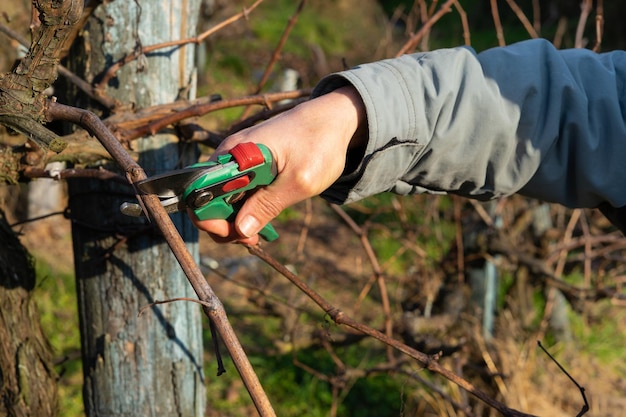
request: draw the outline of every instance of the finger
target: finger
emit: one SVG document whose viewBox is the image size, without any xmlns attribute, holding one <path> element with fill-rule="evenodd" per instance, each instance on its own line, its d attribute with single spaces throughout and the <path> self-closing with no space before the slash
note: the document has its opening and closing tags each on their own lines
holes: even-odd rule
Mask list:
<svg viewBox="0 0 626 417">
<path fill-rule="evenodd" d="M 259 237 L 258 235 L 248 238 L 242 238 L 234 228 L 232 232 L 229 236 L 224 237 L 220 236 L 207 232 L 213 241 L 220 244 L 229 243 L 234 243 L 247 245 L 251 245 L 251 246 L 259 244 Z"/>
<path fill-rule="evenodd" d="M 207 232 L 215 237 L 224 238 L 230 237 L 234 229 L 231 224 L 224 220 L 199 220 L 194 218 L 194 223 L 199 229 Z"/>
<path fill-rule="evenodd" d="M 259 189 L 249 197 L 241 208 L 235 220 L 235 227 L 239 234 L 244 237 L 251 237 L 257 235 L 261 230 L 265 226 L 269 223 L 287 207 L 301 200 L 300 198 L 294 198 L 295 194 L 291 195 L 279 183 L 275 183 L 270 186 Z"/>
<path fill-rule="evenodd" d="M 213 240 L 217 243 L 239 243 L 251 245 L 254 245 L 258 243 L 259 239 L 258 235 L 247 237 L 241 235 L 232 223 L 230 223 L 224 220 L 205 220 L 201 221 L 196 218 L 192 219 L 197 228 L 208 233 L 212 240 Z"/>
</svg>

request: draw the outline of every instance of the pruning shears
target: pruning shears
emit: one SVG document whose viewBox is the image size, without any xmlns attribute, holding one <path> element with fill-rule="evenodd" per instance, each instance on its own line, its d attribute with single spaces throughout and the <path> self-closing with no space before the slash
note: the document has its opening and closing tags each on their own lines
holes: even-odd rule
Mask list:
<svg viewBox="0 0 626 417">
<path fill-rule="evenodd" d="M 161 200 L 163 206 L 168 213 L 183 211 L 190 207 L 200 220 L 215 219 L 223 219 L 232 222 L 245 199 L 246 194 L 258 188 L 272 183 L 276 175 L 276 167 L 270 150 L 262 144 L 248 143 L 241 143 L 232 148 L 228 153 L 218 156 L 216 161 L 201 162 L 182 169 L 176 170 L 150 177 L 134 184 L 138 192 L 146 194 L 156 194 Z M 119 209 L 128 216 L 141 216 L 145 214 L 140 204 L 125 202 Z M 275 240 L 279 235 L 269 223 L 258 233 L 267 241 Z"/>
</svg>

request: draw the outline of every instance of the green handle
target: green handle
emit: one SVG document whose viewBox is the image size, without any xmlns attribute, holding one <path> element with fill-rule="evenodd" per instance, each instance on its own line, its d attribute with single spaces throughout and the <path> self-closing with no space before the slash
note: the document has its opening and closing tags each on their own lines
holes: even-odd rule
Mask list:
<svg viewBox="0 0 626 417">
<path fill-rule="evenodd" d="M 259 187 L 271 184 L 275 177 L 276 168 L 270 151 L 265 145 L 250 143 L 237 144 L 228 154 L 218 156 L 217 162 L 200 163 L 193 165 L 210 168 L 205 175 L 195 180 L 186 190 L 183 197 L 188 206 L 192 208 L 197 217 L 201 220 L 214 219 L 223 219 L 232 222 L 246 197 L 246 193 Z M 269 223 L 258 234 L 269 242 L 278 238 L 278 234 Z"/>
<path fill-rule="evenodd" d="M 271 224 L 267 224 L 259 233 L 259 235 L 267 241 L 270 242 L 276 240 L 279 236 L 275 229 L 274 228 Z"/>
</svg>

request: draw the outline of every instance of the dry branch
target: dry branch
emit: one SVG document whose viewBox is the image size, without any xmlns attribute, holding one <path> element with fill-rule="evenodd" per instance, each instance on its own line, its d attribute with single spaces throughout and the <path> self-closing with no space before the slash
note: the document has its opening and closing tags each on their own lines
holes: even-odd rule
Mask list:
<svg viewBox="0 0 626 417">
<path fill-rule="evenodd" d="M 373 248 L 368 238 L 366 230 L 358 226 L 345 212 L 342 208 L 332 203 L 330 206 L 354 232 L 358 236 L 372 266 L 374 272 L 374 276 L 379 288 L 383 310 L 385 317 L 385 333 L 389 338 L 393 338 L 393 323 L 386 283 L 386 277 L 379 263 Z M 393 361 L 393 354 L 390 348 L 387 351 L 388 360 Z"/>
<path fill-rule="evenodd" d="M 91 85 L 62 65 L 58 64 L 58 74 L 64 77 L 82 91 L 89 97 L 95 101 L 98 102 L 106 108 L 110 110 L 116 107 L 119 103 L 105 94 L 101 91 L 97 90 Z M 2 32 L 10 38 L 15 40 L 23 46 L 29 47 L 29 43 L 19 34 L 0 22 L 0 32 Z M 78 24 L 74 25 L 71 37 L 73 39 L 77 34 L 77 28 L 81 28 L 87 18 L 95 6 L 93 4 L 86 12 L 85 10 Z"/>
<path fill-rule="evenodd" d="M 410 38 L 397 53 L 396 56 L 399 56 L 408 53 L 413 50 L 414 50 L 421 40 L 429 31 L 436 22 L 444 15 L 449 12 L 455 0 L 447 0 L 440 8 L 437 12 L 433 14 L 417 33 L 411 36 Z"/>
<path fill-rule="evenodd" d="M 280 39 L 262 76 L 255 91 L 255 94 L 259 94 L 262 90 L 270 75 L 275 64 L 280 57 L 281 52 L 290 34 L 298 19 L 298 18 L 304 7 L 306 0 L 301 0 L 295 12 L 290 18 L 286 27 Z"/>
<path fill-rule="evenodd" d="M 294 14 L 290 18 L 286 27 L 276 47 L 273 52 L 269 62 L 266 67 L 264 72 L 258 84 L 254 94 L 259 94 L 262 90 L 270 76 L 273 69 L 280 56 L 285 44 L 303 9 L 306 2 L 306 0 L 301 0 Z M 248 118 L 251 107 L 249 105 L 244 111 L 240 119 Z"/>
<path fill-rule="evenodd" d="M 171 126 L 179 126 L 181 133 L 187 140 L 201 142 L 215 148 L 226 135 L 270 117 L 291 108 L 310 95 L 310 88 L 288 92 L 263 94 L 224 100 L 211 97 L 204 97 L 193 100 L 180 100 L 169 104 L 153 106 L 134 112 L 117 113 L 102 121 L 121 143 L 129 144 L 133 140 L 152 134 Z M 86 131 L 80 129 L 69 135 L 60 137 L 28 118 L 17 116 L 11 120 L 20 122 L 16 128 L 27 133 L 29 138 L 36 131 L 64 145 L 63 150 L 55 155 L 45 155 L 45 157 L 23 157 L 38 151 L 28 147 L 12 148 L 11 153 L 16 163 L 3 165 L 0 182 L 15 183 L 21 174 L 25 173 L 27 178 L 35 178 L 25 172 L 37 172 L 36 169 L 43 170 L 43 164 L 52 161 L 65 161 L 83 165 L 111 158 L 107 150 Z M 258 112 L 234 126 L 232 131 L 219 135 L 206 131 L 196 124 L 185 123 L 186 120 L 224 109 L 249 105 L 263 106 L 266 110 Z M 294 100 L 289 103 L 274 107 L 273 103 L 287 99 Z M 127 149 L 128 153 L 136 160 L 137 154 Z M 0 125 L 4 122 L 0 115 Z M 87 174 L 87 170 L 79 172 Z"/>
<path fill-rule="evenodd" d="M 445 368 L 439 362 L 439 355 L 428 355 L 410 347 L 368 326 L 354 320 L 341 310 L 330 303 L 305 283 L 296 275 L 258 246 L 248 246 L 249 252 L 261 259 L 286 278 L 303 292 L 314 302 L 338 325 L 344 325 L 376 339 L 414 359 L 427 369 L 442 376 L 465 390 L 504 415 L 514 417 L 533 416 L 510 408 L 496 400 L 477 388 L 471 383 Z"/>
<path fill-rule="evenodd" d="M 583 48 L 587 42 L 584 38 L 584 32 L 587 20 L 592 9 L 593 5 L 593 0 L 583 0 L 581 4 L 581 11 L 576 31 L 575 42 L 575 48 Z"/>
<path fill-rule="evenodd" d="M 260 105 L 270 109 L 273 102 L 281 101 L 287 99 L 295 99 L 306 97 L 310 94 L 310 90 L 296 90 L 296 91 L 255 95 L 227 100 L 212 101 L 206 102 L 205 98 L 203 102 L 196 104 L 192 104 L 185 108 L 167 114 L 159 115 L 150 114 L 146 112 L 147 116 L 144 119 L 138 118 L 132 121 L 137 127 L 125 129 L 126 123 L 118 123 L 115 130 L 121 141 L 129 141 L 147 135 L 151 135 L 168 126 L 189 118 L 203 115 L 215 111 L 232 107 L 254 105 Z"/>
<path fill-rule="evenodd" d="M 503 30 L 497 3 L 497 0 L 490 0 L 491 9 L 492 17 L 493 19 L 499 46 L 505 46 L 506 43 Z"/>
<path fill-rule="evenodd" d="M 57 135 L 42 126 L 45 121 L 45 112 L 46 98 L 43 92 L 56 80 L 58 63 L 68 43 L 72 41 L 72 28 L 78 21 L 82 13 L 82 0 L 64 0 L 56 3 L 41 1 L 33 1 L 32 43 L 28 52 L 11 73 L 6 74 L 0 78 L 0 123 L 10 127 L 24 134 L 43 148 L 58 152 L 64 149 L 65 143 L 59 139 Z"/>
<path fill-rule="evenodd" d="M 275 416 L 274 411 L 227 317 L 224 307 L 207 282 L 172 221 L 156 195 L 142 195 L 141 198 L 149 216 L 158 227 L 203 305 L 203 311 L 215 326 L 232 358 L 235 365 L 258 411 L 261 416 Z M 48 109 L 49 120 L 63 120 L 82 126 L 99 140 L 126 174 L 130 183 L 134 183 L 147 177 L 144 171 L 129 155 L 100 119 L 91 112 L 55 103 L 51 103 Z"/>
<path fill-rule="evenodd" d="M 518 18 L 528 33 L 532 38 L 538 38 L 539 36 L 535 28 L 531 23 L 517 3 L 513 0 L 507 0 L 507 2 Z"/>
</svg>

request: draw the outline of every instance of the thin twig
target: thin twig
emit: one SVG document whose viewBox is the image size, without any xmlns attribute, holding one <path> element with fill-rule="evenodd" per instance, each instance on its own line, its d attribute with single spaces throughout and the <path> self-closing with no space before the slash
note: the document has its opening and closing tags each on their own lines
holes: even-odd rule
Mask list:
<svg viewBox="0 0 626 417">
<path fill-rule="evenodd" d="M 313 212 L 312 203 L 311 199 L 308 199 L 304 202 L 305 206 L 305 215 L 302 228 L 299 236 L 298 243 L 296 249 L 296 257 L 301 258 L 304 254 L 304 249 L 307 239 L 313 217 Z"/>
<path fill-rule="evenodd" d="M 581 212 L 580 208 L 573 210 L 567 226 L 565 230 L 563 239 L 562 240 L 563 244 L 562 245 L 563 249 L 560 250 L 559 258 L 554 274 L 556 278 L 561 278 L 563 273 L 568 253 L 568 246 L 571 241 L 574 229 L 580 218 Z M 584 243 L 586 245 L 586 239 Z"/>
<path fill-rule="evenodd" d="M 426 4 L 425 0 L 419 0 L 418 2 L 414 2 L 413 9 L 417 8 L 419 3 L 419 10 L 420 8 L 419 17 L 421 18 L 422 24 L 426 23 L 432 14 L 428 13 Z M 430 37 L 430 30 L 428 30 L 422 38 L 421 43 L 421 50 L 426 52 L 429 48 L 428 45 Z M 411 11 L 409 16 L 419 13 Z M 407 25 L 407 27 L 412 27 L 412 25 Z"/>
<path fill-rule="evenodd" d="M 67 211 L 63 210 L 65 211 L 59 211 L 45 214 L 45 215 L 38 216 L 19 221 L 16 222 L 9 225 L 12 228 L 35 222 L 59 215 L 65 215 Z"/>
<path fill-rule="evenodd" d="M 535 28 L 531 23 L 522 10 L 517 4 L 514 0 L 507 0 L 507 2 L 518 18 L 528 33 L 532 38 L 538 38 L 539 36 Z"/>
<path fill-rule="evenodd" d="M 270 108 L 263 109 L 252 115 L 236 123 L 232 124 L 223 136 L 227 136 L 251 126 L 257 124 L 258 122 L 266 120 L 276 115 L 286 111 L 309 99 L 310 93 L 311 90 L 305 89 L 307 90 L 298 90 L 309 94 L 303 95 L 296 99 L 290 99 L 285 102 Z M 273 98 L 271 102 L 276 102 Z M 266 94 L 265 97 L 269 97 Z"/>
<path fill-rule="evenodd" d="M 289 36 L 299 17 L 307 0 L 301 0 L 295 12 L 290 18 L 286 27 L 276 47 L 273 52 L 270 60 L 258 84 L 254 94 L 259 94 L 268 80 L 274 66 L 278 60 Z"/>
<path fill-rule="evenodd" d="M 598 0 L 596 10 L 596 42 L 593 48 L 593 52 L 599 52 L 603 38 L 604 20 L 604 15 L 603 0 Z"/>
<path fill-rule="evenodd" d="M 414 379 L 438 394 L 452 405 L 456 409 L 464 413 L 466 417 L 473 417 L 476 415 L 472 413 L 470 406 L 461 404 L 456 401 L 443 389 L 434 384 L 426 379 L 421 377 L 418 373 L 414 372 L 407 372 L 403 372 L 408 376 Z"/>
<path fill-rule="evenodd" d="M 474 329 L 474 335 L 476 343 L 477 343 L 481 353 L 481 355 L 489 371 L 493 377 L 497 387 L 503 397 L 506 398 L 508 394 L 508 390 L 505 384 L 501 373 L 498 369 L 487 347 L 487 344 L 479 328 Z"/>
<path fill-rule="evenodd" d="M 366 231 L 357 225 L 351 217 L 340 207 L 334 204 L 330 204 L 330 207 L 340 216 L 359 238 L 362 245 L 366 253 L 374 271 L 375 279 L 378 284 L 381 300 L 383 307 L 383 312 L 385 316 L 385 331 L 388 337 L 393 337 L 393 321 L 391 315 L 391 311 L 388 294 L 385 281 L 386 279 L 384 272 L 381 268 L 374 250 L 368 238 Z M 390 346 L 386 354 L 391 362 L 394 358 Z"/>
<path fill-rule="evenodd" d="M 463 233 L 463 229 L 460 198 L 457 196 L 453 197 L 454 211 L 455 233 L 456 239 L 457 263 L 457 281 L 459 285 L 463 284 L 466 275 L 465 266 L 465 255 Z"/>
<path fill-rule="evenodd" d="M 583 48 L 585 45 L 584 36 L 584 32 L 586 24 L 588 17 L 591 12 L 593 4 L 593 0 L 583 0 L 581 4 L 581 11 L 576 31 L 575 40 L 575 48 Z"/>
<path fill-rule="evenodd" d="M 572 382 L 579 390 L 581 394 L 584 404 L 581 410 L 576 417 L 580 417 L 587 413 L 590 408 L 585 393 L 585 388 L 580 385 L 564 368 L 544 347 L 538 339 L 537 344 L 543 351 L 558 367 Z"/>
<path fill-rule="evenodd" d="M 590 244 L 596 245 L 604 243 L 609 244 L 619 244 L 626 241 L 626 238 L 617 232 L 613 234 L 608 234 L 590 237 L 588 238 L 580 237 L 566 242 L 564 241 L 554 247 L 552 252 L 545 257 L 546 265 L 555 262 L 555 258 L 558 258 L 562 250 L 571 250 L 585 245 L 588 240 Z"/>
<path fill-rule="evenodd" d="M 506 44 L 503 29 L 500 18 L 497 2 L 497 0 L 492 0 L 490 1 L 492 17 L 493 19 L 496 32 L 496 36 L 498 41 L 498 46 L 505 46 Z"/>
<path fill-rule="evenodd" d="M 271 73 L 276 63 L 280 57 L 281 53 L 292 30 L 295 25 L 302 10 L 307 0 L 301 0 L 294 14 L 289 19 L 287 26 L 283 32 L 276 47 L 275 48 L 255 91 L 254 94 L 259 94 L 262 90 L 270 76 Z M 240 120 L 247 119 L 251 110 L 251 106 L 247 106 L 240 117 Z"/>
<path fill-rule="evenodd" d="M 532 0 L 533 18 L 533 27 L 537 33 L 539 33 L 541 28 L 541 12 L 540 1 L 538 0 Z"/>
<path fill-rule="evenodd" d="M 558 22 L 553 41 L 554 46 L 558 49 L 560 49 L 563 41 L 563 38 L 566 32 L 567 28 L 567 18 L 565 17 L 561 17 Z"/>
<path fill-rule="evenodd" d="M 431 16 L 433 15 L 436 7 L 437 7 L 438 1 L 439 0 L 433 0 L 430 5 L 428 11 L 428 15 Z"/>
<path fill-rule="evenodd" d="M 162 115 L 155 119 L 153 115 L 148 115 L 149 122 L 145 124 L 141 124 L 133 129 L 123 130 L 123 124 L 116 125 L 119 129 L 117 132 L 121 140 L 127 141 L 148 135 L 152 135 L 164 128 L 188 118 L 199 116 L 215 111 L 228 108 L 251 105 L 263 105 L 267 107 L 270 103 L 287 99 L 295 99 L 310 96 L 310 90 L 306 89 L 288 92 L 272 93 L 243 97 L 235 99 L 205 102 L 206 100 L 200 104 L 191 106 L 177 111 Z M 134 119 L 133 124 L 137 126 L 139 119 Z"/>
<path fill-rule="evenodd" d="M 592 245 L 590 239 L 591 236 L 587 219 L 584 212 L 582 212 L 580 222 L 584 240 L 585 241 L 584 248 L 584 257 L 583 268 L 584 280 L 585 286 L 590 287 L 591 285 L 591 281 L 592 267 L 591 263 L 592 259 Z"/>
<path fill-rule="evenodd" d="M 52 171 L 45 169 L 30 167 L 25 167 L 23 173 L 24 176 L 31 179 L 38 178 L 49 178 L 59 180 L 73 178 L 92 178 L 107 181 L 111 181 L 127 185 L 128 183 L 126 178 L 116 173 L 103 168 L 93 169 L 70 168 L 52 172 Z"/>
<path fill-rule="evenodd" d="M 412 35 L 402 48 L 397 52 L 396 56 L 400 56 L 409 52 L 415 49 L 415 48 L 420 42 L 423 36 L 429 32 L 433 25 L 447 13 L 450 12 L 451 7 L 455 0 L 447 0 L 441 7 L 422 27 L 416 34 Z"/>
<path fill-rule="evenodd" d="M 458 1 L 454 1 L 455 7 L 460 16 L 463 29 L 464 44 L 467 46 L 471 46 L 471 34 L 469 28 L 469 24 L 466 12 Z"/>
</svg>

